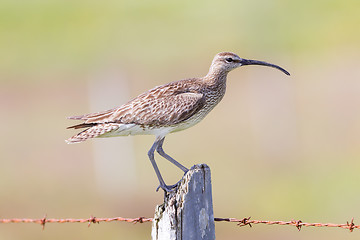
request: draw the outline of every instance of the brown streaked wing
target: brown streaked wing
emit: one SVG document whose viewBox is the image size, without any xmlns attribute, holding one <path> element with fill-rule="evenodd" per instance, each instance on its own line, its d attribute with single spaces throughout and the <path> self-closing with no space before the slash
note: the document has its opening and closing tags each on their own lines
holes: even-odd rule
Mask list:
<svg viewBox="0 0 360 240">
<path fill-rule="evenodd" d="M 166 97 L 174 95 L 177 91 L 181 90 L 182 85 L 177 82 L 173 82 L 168 84 L 156 87 L 148 91 L 141 94 L 127 103 L 119 107 L 104 111 L 76 116 L 67 117 L 68 119 L 77 120 L 84 120 L 84 124 L 93 123 L 104 123 L 113 122 L 117 120 L 113 117 L 114 113 L 123 112 L 130 109 L 135 107 L 142 102 L 149 101 L 152 99 Z"/>
<path fill-rule="evenodd" d="M 173 125 L 179 123 L 189 118 L 199 111 L 205 103 L 205 99 L 202 93 L 196 93 L 188 92 L 158 99 L 156 98 L 134 104 L 132 107 L 123 109 L 121 108 L 116 111 L 112 116 L 113 122 L 122 123 L 133 123 L 141 125 L 150 125 L 154 126 Z"/>
<path fill-rule="evenodd" d="M 133 123 L 141 125 L 151 125 L 155 126 L 160 125 L 172 125 L 188 119 L 200 109 L 205 104 L 205 99 L 201 93 L 197 93 L 187 92 L 161 98 L 147 98 L 145 99 L 140 96 L 118 108 L 103 112 L 105 114 L 98 113 L 82 115 L 75 119 L 86 120 L 82 125 L 87 125 L 99 123 Z"/>
<path fill-rule="evenodd" d="M 198 89 L 194 84 L 195 79 L 187 79 L 156 87 L 146 92 L 131 100 L 127 103 L 117 108 L 101 112 L 87 114 L 79 116 L 69 117 L 70 119 L 83 120 L 85 124 L 112 123 L 132 123 L 145 125 L 146 124 L 158 125 L 159 124 L 174 124 L 186 119 L 199 110 L 199 109 L 205 102 L 202 94 L 196 93 Z"/>
</svg>

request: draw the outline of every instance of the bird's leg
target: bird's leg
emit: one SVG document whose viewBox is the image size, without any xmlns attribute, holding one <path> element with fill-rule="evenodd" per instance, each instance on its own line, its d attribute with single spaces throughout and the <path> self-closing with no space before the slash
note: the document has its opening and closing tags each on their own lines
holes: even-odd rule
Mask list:
<svg viewBox="0 0 360 240">
<path fill-rule="evenodd" d="M 157 165 L 155 161 L 154 154 L 154 153 L 158 146 L 160 141 L 156 139 L 154 143 L 148 152 L 148 156 L 152 164 L 158 179 L 160 183 L 159 187 L 155 190 L 158 191 L 159 188 L 162 188 L 165 192 L 169 192 L 173 190 L 172 189 L 176 187 L 177 185 L 176 186 L 172 185 L 173 186 L 167 186 L 164 181 L 159 170 Z"/>
<path fill-rule="evenodd" d="M 162 146 L 163 146 L 163 144 L 165 137 L 159 140 L 157 145 L 156 150 L 160 155 L 175 165 L 179 168 L 185 173 L 190 169 L 188 169 L 174 159 L 172 157 L 165 153 Z"/>
</svg>

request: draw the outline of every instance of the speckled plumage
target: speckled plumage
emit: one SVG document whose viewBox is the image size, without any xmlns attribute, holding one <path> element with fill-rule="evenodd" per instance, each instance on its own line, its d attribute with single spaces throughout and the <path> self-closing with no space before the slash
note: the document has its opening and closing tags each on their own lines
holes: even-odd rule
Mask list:
<svg viewBox="0 0 360 240">
<path fill-rule="evenodd" d="M 83 123 L 69 127 L 74 129 L 85 128 L 85 130 L 68 139 L 66 143 L 76 143 L 84 141 L 90 138 L 101 137 L 108 137 L 147 134 L 151 134 L 156 136 L 156 140 L 148 153 L 150 160 L 154 168 L 160 183 L 160 187 L 166 191 L 169 191 L 177 185 L 170 186 L 166 185 L 155 162 L 154 155 L 155 150 L 162 156 L 186 172 L 189 170 L 176 161 L 164 152 L 162 148 L 165 136 L 170 133 L 186 129 L 198 123 L 219 103 L 225 94 L 226 86 L 226 79 L 228 72 L 243 65 L 263 65 L 273 67 L 278 69 L 289 75 L 287 71 L 278 66 L 260 61 L 243 59 L 233 53 L 227 52 L 223 52 L 216 55 L 213 60 L 209 71 L 207 75 L 201 78 L 191 78 L 173 82 L 160 86 L 158 86 L 142 94 L 121 106 L 110 110 L 78 116 L 69 117 L 69 119 L 82 120 Z"/>
</svg>

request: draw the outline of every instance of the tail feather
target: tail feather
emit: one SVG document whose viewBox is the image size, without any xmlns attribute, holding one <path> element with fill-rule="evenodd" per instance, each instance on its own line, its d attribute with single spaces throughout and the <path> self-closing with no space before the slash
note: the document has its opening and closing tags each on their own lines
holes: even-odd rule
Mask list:
<svg viewBox="0 0 360 240">
<path fill-rule="evenodd" d="M 79 115 L 77 116 L 72 116 L 66 118 L 68 119 L 77 120 L 81 120 L 87 115 Z"/>
<path fill-rule="evenodd" d="M 66 140 L 65 141 L 69 144 L 77 143 L 82 142 L 90 138 L 94 138 L 111 131 L 116 130 L 120 127 L 121 124 L 111 123 L 108 123 L 104 124 L 98 124 L 87 129 L 81 132 Z M 81 124 L 73 126 L 73 128 L 81 128 L 76 126 L 83 125 L 87 125 L 85 124 Z M 85 127 L 87 126 L 82 126 Z"/>
<path fill-rule="evenodd" d="M 86 128 L 92 127 L 98 125 L 95 123 L 83 123 L 75 125 L 68 127 L 67 128 L 67 129 L 71 129 L 71 128 L 75 129 Z"/>
<path fill-rule="evenodd" d="M 113 114 L 115 109 L 110 109 L 110 110 L 99 112 L 86 114 L 84 115 L 72 116 L 68 117 L 68 119 L 77 120 L 84 120 L 86 124 L 87 123 L 106 122 L 101 120 L 105 118 L 106 118 L 112 115 Z"/>
</svg>

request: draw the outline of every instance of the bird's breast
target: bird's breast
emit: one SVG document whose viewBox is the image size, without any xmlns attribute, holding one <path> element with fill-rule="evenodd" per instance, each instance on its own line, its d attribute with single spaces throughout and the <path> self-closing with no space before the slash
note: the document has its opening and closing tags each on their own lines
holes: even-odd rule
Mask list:
<svg viewBox="0 0 360 240">
<path fill-rule="evenodd" d="M 179 131 L 184 130 L 195 125 L 205 118 L 205 117 L 222 99 L 225 93 L 226 87 L 225 85 L 218 87 L 214 89 L 207 89 L 206 91 L 202 91 L 205 97 L 205 103 L 203 107 L 196 113 L 193 116 L 186 120 L 178 124 L 177 125 L 171 132 L 175 132 Z"/>
</svg>

